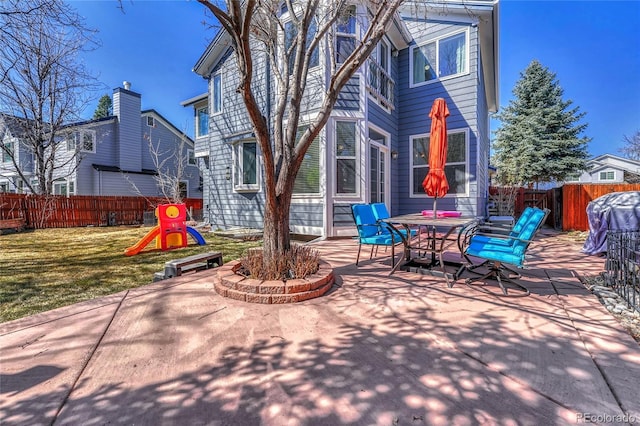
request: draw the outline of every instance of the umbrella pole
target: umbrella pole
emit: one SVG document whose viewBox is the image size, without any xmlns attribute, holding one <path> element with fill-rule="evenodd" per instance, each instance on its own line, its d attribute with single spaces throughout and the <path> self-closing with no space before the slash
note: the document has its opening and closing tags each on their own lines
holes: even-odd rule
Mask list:
<svg viewBox="0 0 640 426">
<path fill-rule="evenodd" d="M 437 196 L 434 197 L 433 208 L 433 218 L 436 219 L 437 219 Z"/>
</svg>

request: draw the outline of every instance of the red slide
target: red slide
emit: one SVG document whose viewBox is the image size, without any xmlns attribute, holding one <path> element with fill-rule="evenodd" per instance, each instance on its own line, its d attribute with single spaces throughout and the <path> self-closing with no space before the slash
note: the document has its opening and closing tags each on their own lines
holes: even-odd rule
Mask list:
<svg viewBox="0 0 640 426">
<path fill-rule="evenodd" d="M 127 256 L 132 256 L 137 254 L 158 236 L 160 232 L 159 226 L 154 226 L 149 232 L 134 245 L 130 247 L 126 248 L 124 254 Z"/>
</svg>

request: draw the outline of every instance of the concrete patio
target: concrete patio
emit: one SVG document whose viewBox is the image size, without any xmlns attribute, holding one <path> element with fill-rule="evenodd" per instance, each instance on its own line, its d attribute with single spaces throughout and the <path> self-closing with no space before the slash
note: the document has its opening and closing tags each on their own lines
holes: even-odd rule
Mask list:
<svg viewBox="0 0 640 426">
<path fill-rule="evenodd" d="M 354 264 L 357 245 L 349 240 L 331 240 L 314 244 L 335 268 L 336 284 L 327 296 L 296 304 L 282 305 L 250 304 L 220 297 L 212 290 L 215 270 L 188 275 L 0 325 L 0 424 L 47 424 L 96 425 L 100 424 L 189 425 L 364 425 L 513 424 L 534 425 L 573 424 L 596 419 L 598 423 L 640 424 L 640 347 L 576 277 L 596 274 L 603 269 L 604 259 L 580 254 L 581 244 L 544 229 L 529 250 L 528 267 L 521 281 L 533 294 L 523 298 L 497 298 L 465 286 L 462 279 L 449 289 L 443 279 L 400 271 L 389 278 L 389 256 L 381 256 L 357 268 Z"/>
</svg>

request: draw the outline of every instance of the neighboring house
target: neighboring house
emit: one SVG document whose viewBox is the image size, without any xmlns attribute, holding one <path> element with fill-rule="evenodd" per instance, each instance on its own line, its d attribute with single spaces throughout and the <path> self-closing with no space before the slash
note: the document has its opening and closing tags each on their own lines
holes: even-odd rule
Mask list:
<svg viewBox="0 0 640 426">
<path fill-rule="evenodd" d="M 567 181 L 568 184 L 572 182 L 605 184 L 612 183 L 640 183 L 640 161 L 624 158 L 609 154 L 604 154 L 593 158 L 587 162 L 585 171 L 575 180 Z"/>
<path fill-rule="evenodd" d="M 432 207 L 432 199 L 422 190 L 422 182 L 427 173 L 427 151 L 431 121 L 428 117 L 434 99 L 445 97 L 451 114 L 447 121 L 449 138 L 446 171 L 450 186 L 450 192 L 438 202 L 438 208 L 461 211 L 466 215 L 485 215 L 489 183 L 489 113 L 498 110 L 498 1 L 469 2 L 446 2 L 446 6 L 429 10 L 428 19 L 413 12 L 415 6 L 409 5 L 399 13 L 373 55 L 344 89 L 321 136 L 311 145 L 296 181 L 290 219 L 291 232 L 327 236 L 351 235 L 355 231 L 349 205 L 364 202 L 385 202 L 393 214 L 419 212 Z M 208 79 L 208 93 L 186 100 L 182 105 L 194 107 L 196 128 L 195 156 L 203 159 L 205 217 L 216 227 L 263 227 L 264 191 L 260 169 L 260 155 L 244 105 L 236 91 L 239 75 L 228 35 L 222 31 L 213 40 L 194 67 L 195 72 Z M 275 88 L 265 69 L 265 57 L 255 57 L 255 81 L 264 97 L 273 101 Z M 358 33 L 359 24 L 342 25 L 337 41 L 346 43 L 335 50 L 341 52 Z M 312 90 L 307 102 L 307 121 L 316 111 L 321 90 Z M 309 81 L 313 85 L 326 75 L 327 62 L 319 60 Z M 366 17 L 366 8 L 358 1 L 357 14 Z"/>
<path fill-rule="evenodd" d="M 159 165 L 163 175 L 176 176 L 177 151 L 181 150 L 182 163 L 185 167 L 181 177 L 181 192 L 184 197 L 202 198 L 202 192 L 199 169 L 193 151 L 193 141 L 153 109 L 141 111 L 141 95 L 130 90 L 127 83 L 124 88 L 116 88 L 113 92 L 113 116 L 68 125 L 60 135 L 56 156 L 57 165 L 65 165 L 55 172 L 54 193 L 64 195 L 84 195 L 163 196 L 157 180 Z M 5 126 L 3 142 L 12 144 L 12 148 L 20 146 L 19 165 L 30 179 L 35 179 L 33 157 L 20 142 L 19 125 Z M 5 156 L 0 164 L 0 191 L 11 192 L 24 192 L 26 187 L 17 174 L 12 162 Z M 19 119 L 12 118 L 11 122 L 20 123 Z"/>
<path fill-rule="evenodd" d="M 20 143 L 23 134 L 21 129 L 31 124 L 29 120 L 19 118 L 4 114 L 0 114 L 0 142 L 5 148 L 0 150 L 0 192 L 15 192 L 20 193 L 24 191 L 24 183 L 16 170 L 13 159 L 23 172 L 26 178 L 33 179 L 33 157 L 23 144 Z"/>
</svg>

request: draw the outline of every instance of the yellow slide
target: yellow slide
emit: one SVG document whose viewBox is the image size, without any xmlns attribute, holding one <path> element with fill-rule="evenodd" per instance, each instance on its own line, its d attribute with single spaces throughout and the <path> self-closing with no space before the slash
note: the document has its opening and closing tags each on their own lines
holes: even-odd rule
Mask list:
<svg viewBox="0 0 640 426">
<path fill-rule="evenodd" d="M 134 245 L 130 247 L 126 248 L 124 254 L 127 256 L 132 256 L 137 254 L 152 241 L 158 236 L 159 236 L 160 230 L 159 226 L 154 226 L 149 232 Z"/>
</svg>

